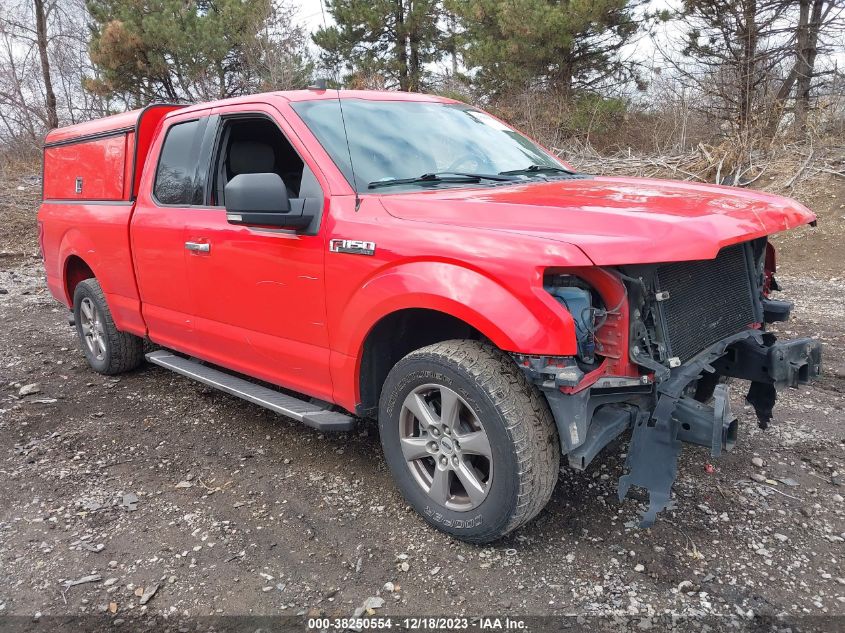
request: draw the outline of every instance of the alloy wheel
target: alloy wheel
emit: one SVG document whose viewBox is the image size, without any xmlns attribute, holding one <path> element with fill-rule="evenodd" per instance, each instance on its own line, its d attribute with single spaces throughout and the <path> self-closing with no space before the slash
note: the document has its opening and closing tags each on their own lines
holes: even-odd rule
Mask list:
<svg viewBox="0 0 845 633">
<path fill-rule="evenodd" d="M 493 458 L 488 436 L 472 408 L 453 390 L 442 385 L 426 384 L 415 388 L 404 400 L 399 418 L 400 444 L 404 458 L 416 482 L 433 501 L 453 511 L 469 511 L 479 506 L 488 495 L 493 475 Z"/>
<path fill-rule="evenodd" d="M 106 351 L 106 342 L 104 328 L 101 315 L 93 301 L 86 296 L 80 303 L 80 322 L 82 334 L 86 345 L 89 351 L 96 360 L 101 361 L 104 359 Z"/>
</svg>

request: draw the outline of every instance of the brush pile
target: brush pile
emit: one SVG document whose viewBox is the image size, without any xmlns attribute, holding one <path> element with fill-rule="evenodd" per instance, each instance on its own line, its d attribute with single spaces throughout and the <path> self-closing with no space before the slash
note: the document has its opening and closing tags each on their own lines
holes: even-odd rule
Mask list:
<svg viewBox="0 0 845 633">
<path fill-rule="evenodd" d="M 600 155 L 590 144 L 579 143 L 553 149 L 557 154 L 574 164 L 579 170 L 600 175 L 633 176 L 667 178 L 747 187 L 753 185 L 757 188 L 788 195 L 806 194 L 814 183 L 831 178 L 845 178 L 845 145 L 810 146 L 805 144 L 786 144 L 762 148 L 754 147 L 750 149 L 741 143 L 726 141 L 718 145 L 699 144 L 684 151 L 662 154 L 629 150 Z"/>
</svg>

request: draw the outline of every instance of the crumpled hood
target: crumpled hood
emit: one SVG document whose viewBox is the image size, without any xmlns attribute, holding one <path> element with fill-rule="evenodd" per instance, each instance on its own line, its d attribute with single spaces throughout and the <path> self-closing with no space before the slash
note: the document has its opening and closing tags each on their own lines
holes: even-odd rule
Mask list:
<svg viewBox="0 0 845 633">
<path fill-rule="evenodd" d="M 815 220 L 815 214 L 793 200 L 757 191 L 721 186 L 652 179 L 593 177 L 583 179 L 544 181 L 488 188 L 449 189 L 382 196 L 381 202 L 392 216 L 409 220 L 509 232 L 566 242 L 579 247 L 596 265 L 616 265 L 714 258 L 722 247 L 795 227 Z"/>
</svg>

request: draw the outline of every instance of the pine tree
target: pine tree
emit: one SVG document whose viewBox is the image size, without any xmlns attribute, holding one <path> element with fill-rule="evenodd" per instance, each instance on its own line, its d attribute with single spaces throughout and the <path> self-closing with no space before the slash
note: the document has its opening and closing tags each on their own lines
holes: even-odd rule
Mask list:
<svg viewBox="0 0 845 633">
<path fill-rule="evenodd" d="M 89 82 L 88 88 L 105 95 L 130 95 L 137 106 L 153 100 L 190 101 L 217 99 L 268 89 L 287 88 L 304 85 L 310 73 L 303 30 L 289 22 L 291 11 L 269 0 L 104 0 L 88 0 L 88 8 L 93 19 L 90 58 L 100 72 L 100 77 Z M 279 66 L 287 66 L 287 72 L 279 73 Z"/>
<path fill-rule="evenodd" d="M 622 82 L 630 78 L 632 69 L 619 56 L 620 50 L 641 28 L 636 12 L 644 0 L 447 0 L 447 6 L 458 18 L 463 29 L 464 57 L 467 66 L 476 70 L 475 80 L 484 91 L 493 94 L 504 94 L 523 91 L 528 88 L 543 88 L 566 95 L 578 90 L 592 90 L 612 80 Z"/>
<path fill-rule="evenodd" d="M 336 75 L 345 69 L 347 76 L 335 78 L 363 87 L 380 88 L 397 88 L 404 91 L 415 91 L 425 87 L 427 76 L 425 66 L 442 55 L 442 35 L 439 24 L 441 5 L 440 0 L 326 0 L 326 7 L 337 25 L 319 29 L 313 36 L 313 40 L 322 50 L 320 57 L 322 63 L 329 72 Z"/>
</svg>

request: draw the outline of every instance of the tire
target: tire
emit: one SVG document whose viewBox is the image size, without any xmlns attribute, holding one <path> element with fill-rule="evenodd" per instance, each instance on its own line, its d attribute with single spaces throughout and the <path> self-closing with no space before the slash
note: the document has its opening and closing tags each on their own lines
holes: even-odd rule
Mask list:
<svg viewBox="0 0 845 633">
<path fill-rule="evenodd" d="M 143 339 L 128 333 L 120 331 L 116 328 L 102 290 L 96 279 L 91 278 L 81 281 L 74 291 L 73 313 L 76 328 L 82 350 L 91 368 L 101 374 L 112 375 L 132 370 L 138 367 L 143 362 Z"/>
<path fill-rule="evenodd" d="M 424 347 L 407 355 L 392 368 L 384 384 L 380 400 L 379 417 L 380 435 L 386 461 L 405 500 L 433 527 L 470 543 L 491 543 L 533 519 L 548 502 L 557 481 L 560 462 L 559 438 L 549 407 L 539 390 L 528 382 L 520 370 L 506 354 L 491 345 L 469 340 L 452 340 Z"/>
</svg>

